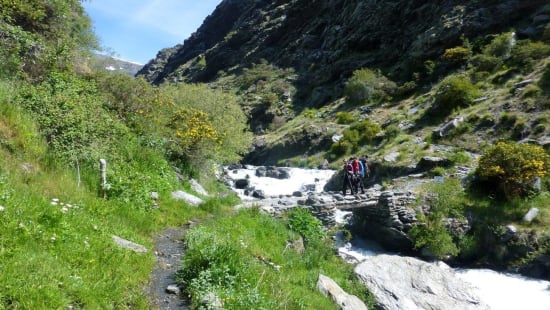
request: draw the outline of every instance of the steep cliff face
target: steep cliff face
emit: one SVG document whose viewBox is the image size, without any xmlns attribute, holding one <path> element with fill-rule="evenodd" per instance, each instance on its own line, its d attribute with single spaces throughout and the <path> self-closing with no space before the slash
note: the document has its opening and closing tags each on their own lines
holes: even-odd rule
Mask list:
<svg viewBox="0 0 550 310">
<path fill-rule="evenodd" d="M 461 38 L 475 39 L 487 34 L 513 29 L 521 36 L 537 36 L 544 30 L 533 23 L 533 15 L 545 4 L 546 0 L 512 0 L 442 1 L 326 0 L 224 0 L 193 35 L 182 44 L 162 51 L 137 74 L 145 76 L 152 83 L 159 84 L 170 81 L 207 82 L 214 80 L 219 72 L 235 73 L 263 59 L 281 68 L 293 68 L 297 74 L 296 86 L 298 91 L 295 102 L 304 106 L 318 107 L 341 95 L 342 81 L 349 77 L 354 70 L 362 67 L 379 68 L 395 80 L 408 80 L 426 60 L 439 57 L 445 49 L 461 44 Z"/>
</svg>

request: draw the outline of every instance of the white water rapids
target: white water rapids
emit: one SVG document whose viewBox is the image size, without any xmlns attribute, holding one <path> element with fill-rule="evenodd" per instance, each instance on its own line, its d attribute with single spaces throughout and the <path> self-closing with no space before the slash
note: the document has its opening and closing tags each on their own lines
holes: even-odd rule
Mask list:
<svg viewBox="0 0 550 310">
<path fill-rule="evenodd" d="M 477 288 L 477 292 L 480 297 L 491 309 L 500 310 L 524 309 L 533 310 L 550 310 L 550 281 L 533 279 L 514 274 L 504 273 L 486 269 L 454 269 L 457 275 Z M 263 190 L 267 197 L 291 196 L 295 191 L 303 191 L 305 185 L 315 184 L 315 191 L 319 193 L 323 191 L 323 187 L 336 171 L 329 170 L 289 168 L 290 178 L 281 180 L 267 177 L 259 177 L 255 176 L 256 167 L 247 165 L 246 169 L 228 171 L 227 176 L 234 180 L 248 178 L 251 186 L 258 190 Z M 351 244 L 343 244 L 339 249 L 340 254 L 360 260 L 368 256 L 377 255 L 385 252 L 377 244 L 367 240 L 356 240 Z M 256 200 L 244 194 L 244 190 L 234 189 L 244 201 Z M 337 222 L 343 222 L 346 212 L 336 212 Z"/>
</svg>

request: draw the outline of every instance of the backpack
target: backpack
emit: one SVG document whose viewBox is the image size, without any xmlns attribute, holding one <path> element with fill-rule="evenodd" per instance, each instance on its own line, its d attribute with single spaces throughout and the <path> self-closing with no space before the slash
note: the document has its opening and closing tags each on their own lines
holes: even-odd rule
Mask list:
<svg viewBox="0 0 550 310">
<path fill-rule="evenodd" d="M 363 162 L 361 161 L 358 162 L 359 166 L 359 173 L 362 177 L 363 176 L 365 175 L 365 171 Z"/>
<path fill-rule="evenodd" d="M 369 176 L 370 174 L 370 170 L 368 166 L 367 161 L 366 159 L 362 159 L 359 161 L 363 164 L 364 170 L 364 175 Z"/>
</svg>

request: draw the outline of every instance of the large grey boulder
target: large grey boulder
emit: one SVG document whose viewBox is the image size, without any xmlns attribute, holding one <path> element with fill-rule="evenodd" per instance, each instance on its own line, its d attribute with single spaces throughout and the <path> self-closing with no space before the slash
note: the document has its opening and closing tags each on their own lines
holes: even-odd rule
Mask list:
<svg viewBox="0 0 550 310">
<path fill-rule="evenodd" d="M 330 296 L 335 303 L 343 310 L 367 310 L 366 306 L 357 296 L 351 295 L 347 293 L 332 279 L 321 274 L 319 274 L 318 282 L 317 283 L 317 287 L 322 294 L 326 296 Z"/>
<path fill-rule="evenodd" d="M 396 310 L 411 309 L 445 309 L 449 310 L 480 309 L 489 309 L 474 292 L 474 288 L 468 283 L 458 278 L 451 268 L 443 267 L 414 258 L 391 255 L 379 255 L 369 257 L 355 267 L 355 273 L 363 284 L 373 293 L 380 309 Z"/>
<path fill-rule="evenodd" d="M 208 192 L 194 179 L 192 179 L 188 182 L 190 182 L 191 188 L 193 191 L 201 195 L 205 196 L 209 196 Z"/>
<path fill-rule="evenodd" d="M 138 244 L 115 235 L 111 236 L 117 246 L 130 250 L 137 253 L 146 253 L 147 249 L 142 245 Z"/>
<path fill-rule="evenodd" d="M 176 191 L 172 193 L 172 198 L 179 201 L 184 201 L 189 204 L 193 206 L 197 206 L 205 202 L 201 199 L 195 196 L 182 191 Z"/>
</svg>

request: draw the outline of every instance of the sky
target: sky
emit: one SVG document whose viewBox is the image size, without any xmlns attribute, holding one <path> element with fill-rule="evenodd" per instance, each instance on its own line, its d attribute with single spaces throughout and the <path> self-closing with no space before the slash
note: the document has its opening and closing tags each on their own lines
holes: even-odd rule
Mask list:
<svg viewBox="0 0 550 310">
<path fill-rule="evenodd" d="M 144 64 L 155 57 L 158 51 L 164 48 L 169 48 L 181 43 L 200 27 L 205 18 L 215 10 L 216 6 L 223 0 L 83 0 L 82 4 L 93 23 L 94 31 L 99 38 L 102 48 L 114 56 L 129 61 Z"/>
</svg>

